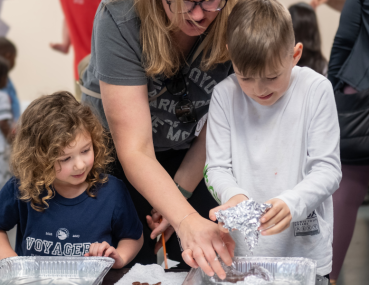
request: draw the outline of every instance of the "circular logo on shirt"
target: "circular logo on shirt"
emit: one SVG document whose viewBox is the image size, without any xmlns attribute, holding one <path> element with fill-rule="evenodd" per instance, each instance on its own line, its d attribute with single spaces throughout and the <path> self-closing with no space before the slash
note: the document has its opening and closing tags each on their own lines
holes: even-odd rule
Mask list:
<svg viewBox="0 0 369 285">
<path fill-rule="evenodd" d="M 64 240 L 69 237 L 69 232 L 68 230 L 64 228 L 60 228 L 56 233 L 56 235 L 60 240 Z"/>
</svg>

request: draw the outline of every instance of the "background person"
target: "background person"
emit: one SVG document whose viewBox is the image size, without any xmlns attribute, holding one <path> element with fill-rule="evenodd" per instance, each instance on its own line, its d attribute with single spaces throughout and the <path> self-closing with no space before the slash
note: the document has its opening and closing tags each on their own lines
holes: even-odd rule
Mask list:
<svg viewBox="0 0 369 285">
<path fill-rule="evenodd" d="M 196 260 L 183 258 L 190 266 L 201 266 L 207 274 L 212 275 L 216 271 L 221 278 L 226 276 L 218 260 L 215 259 L 217 251 L 227 264 L 230 264 L 234 243 L 227 235 L 222 236 L 216 224 L 208 220 L 209 210 L 217 205 L 209 193 L 203 181 L 202 171 L 205 163 L 205 130 L 198 123 L 207 113 L 213 87 L 232 72 L 225 43 L 226 20 L 236 0 L 194 1 L 175 0 L 171 1 L 124 0 L 122 1 L 104 1 L 100 6 L 95 18 L 92 42 L 91 62 L 83 78 L 83 86 L 94 93 L 90 95 L 82 94 L 82 100 L 94 108 L 104 126 L 110 129 L 118 157 L 113 173 L 127 184 L 144 228 L 145 243 L 140 253 L 134 261 L 142 264 L 157 263 L 154 237 L 166 229 L 165 238 L 171 237 L 166 244 L 169 258 L 181 262 L 179 268 L 188 267 L 182 260 L 177 237 L 172 235 L 173 229 L 167 227 L 171 224 L 180 237 L 183 248 L 192 250 Z M 153 208 L 164 216 L 163 222 L 159 225 L 159 215 L 154 213 L 153 217 L 148 216 Z M 196 51 L 204 40 L 205 45 L 204 50 L 197 58 Z M 149 103 L 149 98 L 155 98 L 164 88 L 168 90 Z M 184 115 L 180 113 L 186 110 L 192 111 Z M 195 135 L 197 127 L 200 135 Z M 196 59 L 189 67 L 192 58 Z"/>
<path fill-rule="evenodd" d="M 67 54 L 69 50 L 71 44 L 74 50 L 74 76 L 76 81 L 79 81 L 78 70 L 78 63 L 86 56 L 91 53 L 91 42 L 93 22 L 97 8 L 102 0 L 60 0 L 60 1 L 64 15 L 63 29 L 62 34 L 62 41 L 59 43 L 50 43 L 51 48 L 62 53 Z M 81 100 L 81 92 L 79 86 L 75 85 L 76 99 Z"/>
<path fill-rule="evenodd" d="M 318 22 L 316 14 L 312 7 L 306 3 L 300 2 L 301 3 L 294 4 L 289 7 L 289 11 L 291 15 L 295 37 L 295 42 L 298 43 L 299 42 L 303 44 L 303 52 L 301 58 L 297 64 L 297 65 L 302 67 L 306 66 L 325 76 L 327 75 L 328 68 L 328 64 L 322 53 L 321 48 L 321 40 Z"/>
<path fill-rule="evenodd" d="M 8 39 L 4 37 L 0 37 L 0 56 L 4 57 L 8 62 L 9 70 L 9 72 L 14 68 L 16 60 L 17 53 L 16 46 Z M 20 103 L 17 94 L 16 90 L 12 81 L 8 75 L 8 78 L 6 86 L 2 88 L 3 91 L 7 93 L 10 98 L 11 102 L 11 108 L 14 122 L 17 122 L 20 116 L 21 111 L 20 108 Z"/>
<path fill-rule="evenodd" d="M 329 64 L 328 77 L 335 89 L 338 112 L 342 111 L 344 120 L 340 121 L 341 126 L 341 157 L 343 178 L 339 188 L 333 195 L 334 209 L 334 221 L 333 260 L 333 269 L 331 275 L 331 283 L 335 284 L 338 277 L 353 235 L 358 208 L 362 203 L 367 192 L 369 180 L 369 155 L 367 131 L 369 127 L 369 119 L 367 114 L 369 107 L 368 99 L 369 95 L 369 53 L 368 49 L 369 35 L 369 0 L 347 0 L 341 14 L 340 23 L 333 45 Z M 352 126 L 356 130 L 348 134 L 345 130 L 350 130 Z"/>
<path fill-rule="evenodd" d="M 9 164 L 10 150 L 11 152 L 10 144 L 12 140 L 12 131 L 13 119 L 11 105 L 11 100 L 8 94 L 4 91 L 4 87 L 6 86 L 8 81 L 8 77 L 9 65 L 7 60 L 1 57 L 0 58 L 0 89 L 2 89 L 0 92 L 0 188 L 10 179 L 11 175 Z"/>
</svg>

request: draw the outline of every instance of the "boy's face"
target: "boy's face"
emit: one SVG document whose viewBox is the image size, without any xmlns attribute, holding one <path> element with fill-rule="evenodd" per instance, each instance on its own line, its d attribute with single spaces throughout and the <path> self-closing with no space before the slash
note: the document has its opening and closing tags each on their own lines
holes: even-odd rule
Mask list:
<svg viewBox="0 0 369 285">
<path fill-rule="evenodd" d="M 289 55 L 285 56 L 282 60 L 282 64 L 276 72 L 272 72 L 267 68 L 265 73 L 266 75 L 262 77 L 245 77 L 238 71 L 237 67 L 233 63 L 233 67 L 239 84 L 245 94 L 252 99 L 261 105 L 266 106 L 271 106 L 276 102 L 284 95 L 287 90 L 289 86 L 292 69 L 297 63 L 301 57 L 302 53 L 302 44 L 298 43 L 294 48 L 293 55 Z"/>
</svg>

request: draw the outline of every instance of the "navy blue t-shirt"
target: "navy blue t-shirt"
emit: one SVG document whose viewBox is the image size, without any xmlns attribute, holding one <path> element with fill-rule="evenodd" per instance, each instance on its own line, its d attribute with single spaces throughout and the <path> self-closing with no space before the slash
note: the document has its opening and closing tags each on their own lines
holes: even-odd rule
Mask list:
<svg viewBox="0 0 369 285">
<path fill-rule="evenodd" d="M 56 196 L 48 201 L 50 207 L 43 212 L 34 211 L 29 202 L 19 200 L 18 182 L 13 176 L 5 185 L 0 192 L 0 230 L 8 231 L 17 225 L 16 252 L 19 256 L 41 255 L 46 256 L 83 256 L 89 249 L 91 243 L 105 241 L 116 248 L 121 239 L 126 238 L 138 240 L 142 233 L 142 226 L 127 189 L 121 180 L 109 175 L 106 183 L 98 185 L 92 189 L 98 195 L 93 198 L 88 196 L 86 192 L 73 199 L 64 198 L 56 192 Z"/>
</svg>

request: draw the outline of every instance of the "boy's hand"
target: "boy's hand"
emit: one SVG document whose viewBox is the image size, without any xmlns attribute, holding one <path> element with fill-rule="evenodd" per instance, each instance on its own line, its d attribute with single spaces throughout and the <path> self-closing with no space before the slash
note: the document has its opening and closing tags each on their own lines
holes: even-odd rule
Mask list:
<svg viewBox="0 0 369 285">
<path fill-rule="evenodd" d="M 236 195 L 229 199 L 226 203 L 211 210 L 210 209 L 209 217 L 212 221 L 216 221 L 215 211 L 216 212 L 220 210 L 225 210 L 231 207 L 233 207 L 242 202 L 249 199 L 248 198 L 248 197 L 242 194 L 238 194 L 240 195 Z M 229 231 L 223 227 L 223 223 L 218 223 L 219 228 L 221 232 L 228 233 Z"/>
<path fill-rule="evenodd" d="M 111 267 L 114 269 L 118 269 L 122 268 L 125 264 L 123 260 L 115 248 L 111 246 L 106 242 L 105 241 L 101 243 L 92 243 L 90 247 L 89 252 L 84 255 L 85 257 L 94 256 L 99 256 L 110 257 L 114 259 L 115 261 L 114 265 Z"/>
<path fill-rule="evenodd" d="M 259 229 L 264 236 L 277 234 L 283 231 L 289 227 L 292 219 L 291 213 L 289 208 L 285 202 L 277 198 L 273 198 L 275 199 L 268 200 L 266 203 L 272 204 L 272 208 L 268 210 L 268 212 L 260 219 L 261 225 Z"/>
</svg>

